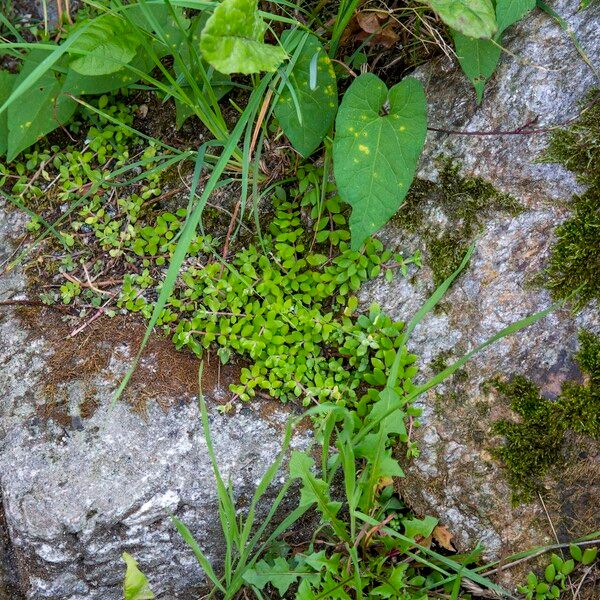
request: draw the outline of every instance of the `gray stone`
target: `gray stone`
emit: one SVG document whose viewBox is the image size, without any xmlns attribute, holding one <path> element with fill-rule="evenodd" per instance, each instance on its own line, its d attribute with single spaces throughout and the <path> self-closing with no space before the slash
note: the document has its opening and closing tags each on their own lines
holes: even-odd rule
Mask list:
<svg viewBox="0 0 600 600">
<path fill-rule="evenodd" d="M 34 330 L 12 311 L 2 306 L 0 316 L 0 485 L 9 540 L 0 534 L 1 580 L 21 588 L 28 599 L 107 600 L 122 598 L 123 563 L 120 558 L 124 550 L 135 556 L 150 580 L 154 592 L 166 598 L 196 598 L 194 591 L 204 582 L 203 572 L 170 521 L 169 512 L 184 520 L 212 561 L 218 559 L 224 551 L 218 518 L 215 485 L 196 400 L 191 394 L 164 393 L 170 407 L 166 411 L 151 400 L 144 415 L 136 414 L 126 402 L 112 403 L 114 390 L 136 346 L 117 343 L 112 350 L 106 367 L 86 379 L 85 373 L 48 387 L 49 365 L 58 347 L 39 329 Z M 291 413 L 281 405 L 264 400 L 260 406 L 248 406 L 234 415 L 222 414 L 215 409 L 226 390 L 215 385 L 204 391 L 209 405 L 213 442 L 224 479 L 230 479 L 241 507 L 246 506 L 259 480 L 281 449 L 284 425 Z M 16 270 L 0 280 L 0 300 L 23 298 L 24 280 Z M 22 225 L 14 212 L 0 219 L 0 234 L 5 241 L 9 233 Z M 82 399 L 91 388 L 96 407 L 93 415 L 82 419 Z M 48 412 L 52 398 L 62 393 L 64 415 Z M 62 320 L 47 310 L 43 317 L 59 328 Z M 305 447 L 309 438 L 305 434 L 295 437 L 293 445 Z M 279 477 L 262 506 L 267 507 L 281 482 Z M 144 362 L 147 370 L 154 360 L 151 348 Z M 80 333 L 78 343 L 84 344 L 87 331 Z"/>
<path fill-rule="evenodd" d="M 400 487 L 405 497 L 418 512 L 437 515 L 448 526 L 459 549 L 467 549 L 482 540 L 489 556 L 495 557 L 552 539 L 547 517 L 540 503 L 511 508 L 511 492 L 497 463 L 489 455 L 491 423 L 509 411 L 493 392 L 484 392 L 481 385 L 493 376 L 521 373 L 534 380 L 550 398 L 557 396 L 562 381 L 579 376 L 571 357 L 577 346 L 577 332 L 580 327 L 600 331 L 598 308 L 594 304 L 575 316 L 565 309 L 558 310 L 534 326 L 501 341 L 476 357 L 466 368 L 467 376 L 438 388 L 421 399 L 423 426 L 414 432 L 421 445 L 422 455 L 412 462 Z M 566 218 L 568 201 L 578 186 L 572 174 L 559 166 L 535 163 L 548 141 L 548 135 L 465 136 L 430 132 L 417 176 L 437 182 L 440 157 L 448 157 L 462 165 L 464 175 L 482 177 L 500 191 L 513 194 L 527 209 L 517 217 L 498 216 L 488 219 L 469 266 L 449 292 L 441 310 L 427 316 L 412 334 L 410 349 L 421 356 L 425 376 L 434 374 L 430 362 L 445 351 L 451 362 L 504 327 L 551 304 L 548 292 L 530 285 L 531 278 L 543 269 L 552 243 L 554 227 Z M 488 84 L 482 105 L 478 108 L 469 82 L 455 65 L 435 63 L 420 68 L 416 75 L 426 86 L 430 126 L 440 129 L 475 131 L 514 130 L 539 116 L 534 128 L 547 128 L 574 118 L 588 90 L 598 83 L 563 30 L 549 16 L 537 11 L 507 33 L 504 43 L 510 54 L 504 54 L 496 74 Z M 393 318 L 408 320 L 432 291 L 426 244 L 391 224 L 381 234 L 385 241 L 403 247 L 418 246 L 424 253 L 425 267 L 410 280 L 400 279 L 388 284 L 377 280 L 364 287 L 360 296 L 365 304 L 376 300 Z M 600 63 L 599 6 L 577 13 L 577 3 L 564 0 L 553 3 L 554 9 L 566 18 L 593 63 Z M 549 513 L 561 532 L 562 497 L 549 498 L 566 486 L 557 485 L 545 501 L 558 509 Z M 445 218 L 439 215 L 435 219 L 442 231 Z M 589 481 L 590 490 L 600 482 Z"/>
</svg>

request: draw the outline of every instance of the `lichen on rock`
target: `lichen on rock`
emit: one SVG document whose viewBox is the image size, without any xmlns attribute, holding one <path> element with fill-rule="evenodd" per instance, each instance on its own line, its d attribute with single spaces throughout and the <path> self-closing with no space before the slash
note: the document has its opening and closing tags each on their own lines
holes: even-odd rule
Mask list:
<svg viewBox="0 0 600 600">
<path fill-rule="evenodd" d="M 564 381 L 559 397 L 555 400 L 544 398 L 535 384 L 523 376 L 518 376 L 507 382 L 497 381 L 495 385 L 504 397 L 509 400 L 512 411 L 519 417 L 518 421 L 506 419 L 497 420 L 493 430 L 504 437 L 504 443 L 493 451 L 506 467 L 508 480 L 513 488 L 513 502 L 531 501 L 542 487 L 542 481 L 546 475 L 558 474 L 564 465 L 563 448 L 565 437 L 568 431 L 586 435 L 596 439 L 600 437 L 600 337 L 583 330 L 579 336 L 581 347 L 575 358 L 587 380 L 584 384 L 574 381 Z"/>
<path fill-rule="evenodd" d="M 485 220 L 497 214 L 502 213 L 514 216 L 518 215 L 524 208 L 514 197 L 496 190 L 492 184 L 479 177 L 471 177 L 460 173 L 460 164 L 454 164 L 449 158 L 439 160 L 440 168 L 437 182 L 422 180 L 415 181 L 404 205 L 394 221 L 401 229 L 417 234 L 424 240 L 426 251 L 426 261 L 433 273 L 433 285 L 438 286 L 457 269 L 470 245 L 483 227 Z"/>
</svg>

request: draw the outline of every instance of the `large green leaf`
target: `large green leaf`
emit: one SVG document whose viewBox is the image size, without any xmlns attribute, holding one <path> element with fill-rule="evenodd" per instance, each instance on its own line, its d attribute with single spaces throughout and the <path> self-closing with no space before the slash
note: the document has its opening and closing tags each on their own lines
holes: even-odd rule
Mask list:
<svg viewBox="0 0 600 600">
<path fill-rule="evenodd" d="M 227 74 L 235 73 L 250 74 L 264 71 L 273 72 L 288 57 L 282 47 L 262 43 L 267 26 L 258 13 L 257 0 L 224 0 L 215 10 L 207 22 L 201 34 L 200 47 L 205 59 L 220 72 Z"/>
<path fill-rule="evenodd" d="M 62 81 L 57 73 L 48 70 L 18 103 L 14 103 L 9 106 L 7 113 L 7 117 L 9 132 L 8 137 L 7 160 L 11 161 L 22 151 L 32 145 L 41 137 L 61 125 L 65 124 L 74 113 L 77 107 L 77 103 L 63 92 Z M 40 62 L 40 53 L 45 56 L 44 52 L 35 50 L 27 58 L 16 80 L 15 85 L 26 78 Z"/>
<path fill-rule="evenodd" d="M 124 596 L 124 600 L 151 600 L 155 598 L 153 592 L 151 591 L 147 577 L 140 571 L 135 560 L 132 556 L 125 552 L 122 557 L 126 564 L 126 571 L 123 588 Z"/>
<path fill-rule="evenodd" d="M 452 32 L 454 40 L 456 54 L 462 69 L 472 83 L 475 89 L 477 97 L 477 102 L 481 103 L 486 82 L 494 72 L 501 55 L 501 48 L 499 44 L 495 44 L 490 40 L 471 38 L 463 35 L 456 31 Z"/>
<path fill-rule="evenodd" d="M 275 108 L 275 114 L 284 132 L 294 147 L 302 156 L 307 157 L 317 148 L 333 124 L 338 105 L 337 86 L 335 74 L 330 60 L 317 38 L 309 34 L 289 76 L 289 83 L 292 87 L 295 95 L 286 87 L 281 94 Z"/>
<path fill-rule="evenodd" d="M 6 101 L 12 91 L 16 75 L 8 72 L 0 70 L 0 106 Z M 8 143 L 8 130 L 7 111 L 0 114 L 0 157 L 6 152 Z"/>
<path fill-rule="evenodd" d="M 428 3 L 444 22 L 453 29 L 467 36 L 477 38 L 491 38 L 496 33 L 497 29 L 496 19 L 493 5 L 490 0 L 428 0 Z"/>
<path fill-rule="evenodd" d="M 91 22 L 86 30 L 69 49 L 69 53 L 78 57 L 71 61 L 70 67 L 80 74 L 92 76 L 106 75 L 120 70 L 134 58 L 141 40 L 134 28 L 124 18 L 111 14 L 104 14 Z"/>
<path fill-rule="evenodd" d="M 499 33 L 503 32 L 506 28 L 520 20 L 529 12 L 535 8 L 536 0 L 497 0 L 496 5 L 496 17 Z"/>
<path fill-rule="evenodd" d="M 127 86 L 137 81 L 140 77 L 127 68 L 123 68 L 110 74 L 97 76 L 83 75 L 73 70 L 69 70 L 66 77 L 63 88 L 63 92 L 72 94 L 76 96 L 99 94 L 114 91 Z M 137 69 L 146 73 L 152 70 L 154 63 L 145 51 L 139 50 L 135 58 L 131 61 L 131 65 Z"/>
<path fill-rule="evenodd" d="M 368 73 L 356 78 L 344 96 L 337 117 L 333 151 L 335 176 L 342 199 L 353 207 L 350 223 L 353 249 L 357 249 L 367 237 L 381 228 L 402 204 L 414 176 L 418 160 L 425 140 L 427 124 L 425 93 L 420 82 L 412 78 L 407 78 L 389 90 L 376 75 Z"/>
</svg>

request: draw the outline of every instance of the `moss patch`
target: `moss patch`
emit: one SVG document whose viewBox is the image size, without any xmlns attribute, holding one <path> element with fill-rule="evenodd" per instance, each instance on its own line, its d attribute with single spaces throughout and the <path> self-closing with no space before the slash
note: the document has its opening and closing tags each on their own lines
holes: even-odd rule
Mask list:
<svg viewBox="0 0 600 600">
<path fill-rule="evenodd" d="M 542 158 L 543 162 L 559 163 L 575 173 L 582 184 L 588 186 L 585 193 L 574 196 L 571 205 L 573 213 L 570 219 L 556 228 L 555 233 L 557 240 L 552 250 L 548 266 L 539 278 L 539 282 L 549 289 L 556 300 L 571 298 L 576 311 L 591 301 L 600 299 L 600 201 L 600 91 L 595 91 L 590 96 L 579 120 L 568 129 L 559 131 L 553 134 L 548 148 Z"/>
<path fill-rule="evenodd" d="M 469 246 L 483 227 L 485 220 L 498 213 L 519 214 L 523 209 L 522 205 L 510 195 L 501 193 L 489 183 L 479 178 L 464 177 L 459 174 L 460 166 L 447 160 L 442 163 L 439 175 L 439 181 L 435 183 L 419 180 L 415 181 L 404 205 L 395 220 L 398 225 L 409 232 L 419 234 L 425 242 L 427 257 L 427 263 L 433 271 L 434 285 L 439 285 L 459 266 Z M 445 223 L 441 225 L 432 221 L 432 210 L 441 211 Z"/>
<path fill-rule="evenodd" d="M 522 376 L 515 377 L 511 382 L 496 382 L 496 387 L 510 402 L 511 408 L 519 416 L 519 421 L 501 420 L 494 424 L 494 431 L 505 438 L 504 446 L 494 450 L 494 455 L 503 462 L 507 470 L 509 482 L 514 489 L 513 502 L 530 501 L 541 486 L 541 480 L 555 468 L 563 465 L 563 445 L 566 434 L 570 431 L 596 438 L 600 437 L 600 337 L 584 331 L 580 335 L 580 351 L 574 356 L 581 369 L 587 375 L 584 385 L 570 381 L 564 383 L 560 395 L 555 402 L 541 396 L 536 385 Z"/>
</svg>

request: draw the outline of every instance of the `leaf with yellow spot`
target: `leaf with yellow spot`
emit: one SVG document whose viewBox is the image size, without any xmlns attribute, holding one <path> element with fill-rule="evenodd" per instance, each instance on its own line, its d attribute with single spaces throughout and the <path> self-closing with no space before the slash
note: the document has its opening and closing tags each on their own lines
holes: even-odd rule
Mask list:
<svg viewBox="0 0 600 600">
<path fill-rule="evenodd" d="M 336 78 L 331 62 L 317 38 L 312 35 L 308 35 L 289 76 L 289 83 L 295 95 L 295 100 L 288 86 L 283 89 L 275 108 L 275 115 L 284 132 L 293 146 L 302 156 L 307 157 L 315 151 L 333 124 L 338 105 L 338 96 Z M 285 40 L 285 33 L 281 39 Z"/>
<path fill-rule="evenodd" d="M 335 176 L 340 194 L 343 200 L 351 205 L 353 210 L 349 221 L 352 238 L 352 249 L 358 249 L 366 238 L 380 229 L 400 207 L 413 180 L 417 164 L 424 142 L 427 128 L 426 99 L 422 85 L 415 78 L 407 78 L 390 89 L 374 74 L 366 73 L 356 78 L 345 94 L 338 112 L 333 150 Z"/>
</svg>

